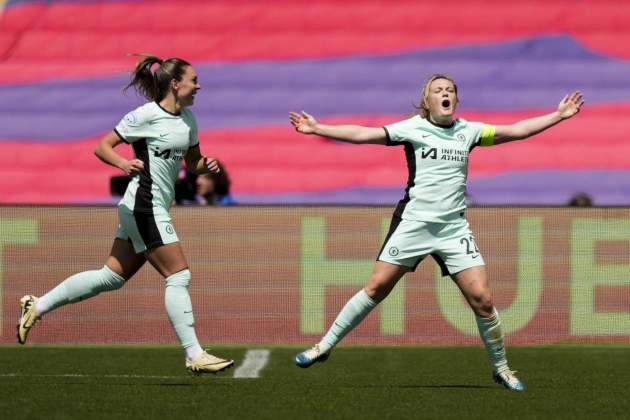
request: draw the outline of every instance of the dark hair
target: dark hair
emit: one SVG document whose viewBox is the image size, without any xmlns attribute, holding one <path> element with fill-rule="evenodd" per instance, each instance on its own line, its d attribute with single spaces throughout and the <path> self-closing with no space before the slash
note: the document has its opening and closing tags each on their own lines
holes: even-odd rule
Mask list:
<svg viewBox="0 0 630 420">
<path fill-rule="evenodd" d="M 216 173 L 210 173 L 209 175 L 213 180 L 215 184 L 215 190 L 216 194 L 222 197 L 227 195 L 230 193 L 231 181 L 227 171 L 222 163 L 218 162 L 220 168 L 220 172 Z"/>
<path fill-rule="evenodd" d="M 208 173 L 200 175 L 195 174 L 186 170 L 181 173 L 175 185 L 175 200 L 177 204 L 188 204 L 196 202 L 197 188 L 196 181 L 199 176 L 207 178 L 213 181 L 213 190 L 208 192 L 203 196 L 207 203 L 211 205 L 216 203 L 221 199 L 230 194 L 231 181 L 227 171 L 222 163 L 218 161 L 220 169 L 220 173 Z"/>
<path fill-rule="evenodd" d="M 173 79 L 180 81 L 185 71 L 185 68 L 191 64 L 186 61 L 175 57 L 164 60 L 152 55 L 136 54 L 142 57 L 142 58 L 131 72 L 131 81 L 124 87 L 124 91 L 132 87 L 141 95 L 150 100 L 156 101 L 160 101 L 165 97 L 168 92 L 170 84 Z M 153 71 L 150 69 L 156 64 L 160 65 Z"/>
<path fill-rule="evenodd" d="M 578 193 L 572 197 L 568 203 L 569 206 L 576 207 L 590 207 L 594 204 L 590 196 L 585 193 Z"/>
</svg>

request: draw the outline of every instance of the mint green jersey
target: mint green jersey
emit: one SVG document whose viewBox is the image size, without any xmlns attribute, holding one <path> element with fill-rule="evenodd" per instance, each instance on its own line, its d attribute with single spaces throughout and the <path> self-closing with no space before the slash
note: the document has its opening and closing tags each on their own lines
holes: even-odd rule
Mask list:
<svg viewBox="0 0 630 420">
<path fill-rule="evenodd" d="M 132 178 L 122 199 L 118 205 L 126 207 L 134 212 L 157 214 L 167 212 L 174 199 L 174 188 L 181 166 L 181 162 L 190 148 L 199 144 L 195 116 L 188 109 L 184 109 L 178 114 L 171 113 L 162 108 L 157 102 L 148 102 L 123 117 L 114 130 L 122 140 L 132 145 L 136 158 L 144 162 L 144 168 L 140 173 Z"/>
<path fill-rule="evenodd" d="M 395 211 L 395 215 L 404 219 L 431 222 L 449 222 L 461 217 L 466 207 L 465 196 L 469 154 L 474 147 L 480 145 L 493 145 L 495 127 L 477 122 L 469 122 L 459 118 L 447 127 L 437 125 L 419 116 L 414 117 L 384 127 L 388 136 L 387 145 L 404 145 L 409 173 L 407 188 Z"/>
</svg>

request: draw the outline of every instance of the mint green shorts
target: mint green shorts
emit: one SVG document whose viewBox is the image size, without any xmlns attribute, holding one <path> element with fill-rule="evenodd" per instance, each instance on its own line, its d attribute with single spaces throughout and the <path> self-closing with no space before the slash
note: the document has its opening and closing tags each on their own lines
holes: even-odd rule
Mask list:
<svg viewBox="0 0 630 420">
<path fill-rule="evenodd" d="M 394 216 L 392 220 L 388 234 L 380 251 L 377 260 L 405 267 L 414 272 L 418 265 L 427 255 L 431 255 L 440 266 L 444 275 L 452 275 L 471 267 L 486 265 L 477 246 L 472 232 L 466 219 L 462 218 L 448 223 L 442 223 L 407 220 Z"/>
<path fill-rule="evenodd" d="M 116 234 L 116 238 L 124 240 L 130 241 L 134 249 L 135 253 L 140 253 L 150 249 L 158 247 L 162 245 L 179 241 L 174 228 L 171 223 L 171 218 L 169 214 L 166 210 L 153 213 L 136 213 L 129 209 L 123 205 L 118 205 L 119 225 Z"/>
</svg>

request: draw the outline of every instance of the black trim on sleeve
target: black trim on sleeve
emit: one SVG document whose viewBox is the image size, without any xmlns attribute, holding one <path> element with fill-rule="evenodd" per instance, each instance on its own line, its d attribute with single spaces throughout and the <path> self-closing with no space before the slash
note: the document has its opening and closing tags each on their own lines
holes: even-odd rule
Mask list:
<svg viewBox="0 0 630 420">
<path fill-rule="evenodd" d="M 124 138 L 116 128 L 113 129 L 113 130 L 118 137 L 124 142 L 128 144 L 130 144 L 128 140 Z"/>
<path fill-rule="evenodd" d="M 384 131 L 385 129 L 386 137 L 386 141 L 385 145 L 388 146 L 392 146 L 399 145 L 391 140 L 391 136 L 387 127 L 383 126 Z"/>
</svg>

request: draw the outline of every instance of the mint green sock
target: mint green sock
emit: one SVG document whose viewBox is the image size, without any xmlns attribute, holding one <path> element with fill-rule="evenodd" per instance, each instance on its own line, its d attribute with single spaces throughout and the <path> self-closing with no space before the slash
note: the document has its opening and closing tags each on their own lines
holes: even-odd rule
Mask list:
<svg viewBox="0 0 630 420">
<path fill-rule="evenodd" d="M 38 316 L 42 316 L 46 313 L 66 304 L 78 302 L 94 296 L 102 292 L 119 289 L 125 284 L 125 279 L 113 271 L 105 265 L 102 269 L 98 270 L 87 271 L 75 274 L 69 277 L 43 296 L 39 298 L 36 304 L 35 310 Z"/>
<path fill-rule="evenodd" d="M 194 328 L 194 320 L 191 301 L 188 291 L 188 287 L 191 277 L 190 270 L 186 269 L 173 274 L 165 279 L 166 284 L 165 295 L 165 306 L 170 320 L 178 338 L 188 357 L 192 359 L 203 351 L 200 346 Z"/>
<path fill-rule="evenodd" d="M 325 352 L 333 347 L 365 318 L 377 304 L 377 303 L 368 296 L 364 289 L 362 289 L 350 299 L 339 313 L 333 324 L 322 339 L 319 344 L 320 351 Z"/>
<path fill-rule="evenodd" d="M 501 322 L 496 308 L 493 308 L 493 313 L 489 318 L 481 317 L 476 315 L 476 320 L 480 334 L 486 348 L 487 352 L 495 371 L 499 372 L 508 368 L 506 357 L 506 353 L 504 345 L 504 337 L 501 328 Z"/>
</svg>

